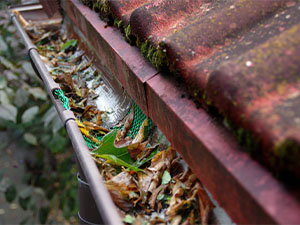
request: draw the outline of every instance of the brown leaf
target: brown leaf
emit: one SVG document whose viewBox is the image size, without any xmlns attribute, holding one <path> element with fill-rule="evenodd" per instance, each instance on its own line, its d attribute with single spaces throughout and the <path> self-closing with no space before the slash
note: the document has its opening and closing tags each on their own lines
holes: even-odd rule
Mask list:
<svg viewBox="0 0 300 225">
<path fill-rule="evenodd" d="M 146 137 L 146 132 L 147 130 L 145 129 L 148 129 L 148 118 L 146 118 L 143 122 L 134 140 L 133 139 L 133 143 L 136 143 L 143 142 Z"/>
<path fill-rule="evenodd" d="M 134 117 L 134 104 L 133 106 L 130 113 L 127 117 L 122 130 L 117 136 L 117 140 L 115 141 L 120 141 L 120 140 L 125 138 L 125 136 L 130 128 L 132 124 Z"/>
<path fill-rule="evenodd" d="M 103 111 L 98 111 L 96 115 L 96 125 L 101 125 L 102 123 L 102 119 L 101 115 L 103 114 Z"/>
<path fill-rule="evenodd" d="M 163 193 L 164 193 L 168 186 L 168 184 L 161 184 L 160 186 L 155 189 L 157 190 L 154 190 L 150 198 L 149 199 L 148 204 L 149 202 L 150 207 L 154 209 L 157 197 L 160 192 Z"/>
<path fill-rule="evenodd" d="M 88 121 L 83 121 L 85 122 L 82 122 L 86 127 L 88 130 L 100 131 L 104 131 L 102 132 L 108 133 L 109 131 L 109 130 L 103 127 L 97 125 Z"/>
<path fill-rule="evenodd" d="M 148 141 L 146 141 L 142 143 L 135 143 L 128 145 L 128 151 L 130 155 L 131 158 L 135 161 L 137 160 L 137 156 L 141 154 L 141 153 L 145 151 L 146 147 L 146 146 L 148 143 Z"/>
<path fill-rule="evenodd" d="M 200 206 L 201 222 L 201 224 L 206 225 L 209 223 L 210 216 L 213 208 L 215 207 L 213 203 L 211 201 L 209 197 L 203 187 L 198 181 L 195 186 L 196 189 L 197 187 L 197 193 Z"/>
</svg>

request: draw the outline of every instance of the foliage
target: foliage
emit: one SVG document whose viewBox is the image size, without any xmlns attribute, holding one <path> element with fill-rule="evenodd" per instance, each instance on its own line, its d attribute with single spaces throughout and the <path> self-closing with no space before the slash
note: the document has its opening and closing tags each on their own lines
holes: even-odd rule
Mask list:
<svg viewBox="0 0 300 225">
<path fill-rule="evenodd" d="M 171 176 L 169 172 L 168 171 L 164 171 L 163 175 L 162 176 L 162 184 L 168 184 L 171 180 Z"/>
<path fill-rule="evenodd" d="M 111 164 L 115 164 L 119 166 L 124 166 L 128 168 L 129 169 L 136 171 L 142 171 L 142 170 L 134 166 L 134 161 L 132 160 L 128 151 L 128 147 L 127 146 L 118 148 L 114 144 L 115 138 L 116 140 L 117 130 L 115 129 L 103 137 L 103 139 L 98 149 L 93 151 L 93 155 L 102 158 L 107 159 Z"/>
<path fill-rule="evenodd" d="M 70 148 L 66 133 L 54 107 L 51 103 L 33 70 L 30 63 L 23 44 L 17 36 L 15 27 L 11 23 L 8 14 L 0 10 L 0 123 L 0 130 L 7 132 L 10 138 L 5 143 L 1 143 L 1 148 L 7 148 L 12 143 L 31 147 L 34 157 L 24 161 L 27 168 L 26 176 L 23 181 L 27 184 L 27 188 L 19 192 L 11 180 L 11 184 L 6 188 L 5 195 L 7 201 L 12 202 L 17 201 L 23 210 L 30 210 L 32 213 L 32 218 L 23 218 L 21 224 L 43 223 L 50 223 L 55 221 L 52 215 L 60 211 L 66 219 L 76 216 L 77 210 L 77 186 L 75 160 Z M 70 42 L 70 46 L 75 45 Z M 1 2 L 1 5 L 6 4 Z"/>
<path fill-rule="evenodd" d="M 66 42 L 63 44 L 62 43 L 61 50 L 62 51 L 64 51 L 72 47 L 75 47 L 77 43 L 77 40 L 73 39 L 71 40 L 70 40 Z"/>
</svg>

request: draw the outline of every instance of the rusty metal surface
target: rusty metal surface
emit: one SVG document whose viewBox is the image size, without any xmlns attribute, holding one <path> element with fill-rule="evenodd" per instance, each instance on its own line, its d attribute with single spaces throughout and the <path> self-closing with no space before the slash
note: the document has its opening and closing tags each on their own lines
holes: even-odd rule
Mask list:
<svg viewBox="0 0 300 225">
<path fill-rule="evenodd" d="M 90 40 L 93 47 L 98 54 L 98 57 L 102 59 L 101 63 L 105 69 L 115 76 L 133 99 L 139 106 L 146 115 L 148 115 L 146 101 L 146 97 L 144 87 L 144 83 L 158 72 L 145 60 L 141 57 L 138 49 L 127 44 L 118 30 L 111 27 L 107 27 L 105 23 L 100 20 L 98 15 L 82 4 L 77 0 L 72 0 L 70 1 L 63 1 L 62 6 L 65 12 L 78 27 L 88 40 Z"/>
<path fill-rule="evenodd" d="M 269 172 L 255 161 L 238 146 L 232 135 L 218 124 L 202 109 L 197 109 L 191 100 L 183 97 L 184 89 L 179 88 L 180 84 L 176 84 L 165 75 L 159 74 L 144 61 L 136 48 L 129 45 L 115 28 L 105 26 L 96 14 L 76 0 L 63 2 L 63 7 L 67 14 L 90 42 L 102 60 L 101 65 L 119 80 L 121 84 L 164 133 L 220 204 L 230 215 L 236 223 L 259 224 L 273 223 L 284 224 L 300 224 L 300 206 L 298 201 L 299 187 L 287 187 L 272 177 Z M 286 30 L 292 29 L 299 22 L 298 11 L 299 3 L 294 1 L 252 1 L 248 4 L 243 4 L 250 1 L 184 1 L 190 3 L 192 7 L 187 7 L 180 1 L 150 1 L 136 0 L 132 6 L 127 0 L 122 1 L 107 1 L 118 19 L 128 20 L 134 33 L 140 37 L 150 37 L 153 44 L 164 42 L 170 59 L 176 62 L 176 67 L 192 94 L 197 93 L 197 98 L 203 102 L 202 95 L 205 91 L 223 113 L 229 103 L 225 91 L 229 86 L 230 81 L 238 78 L 239 71 L 245 75 L 238 79 L 244 79 L 237 88 L 248 88 L 247 84 L 255 82 L 253 70 L 248 71 L 248 66 L 234 67 L 235 63 L 244 64 L 246 58 L 258 53 L 259 49 L 267 41 L 266 47 L 274 48 L 277 55 L 282 53 L 272 46 L 272 41 Z M 297 50 L 288 51 L 287 57 L 295 60 L 285 64 L 284 71 L 290 72 L 289 67 L 295 64 Z M 266 66 L 261 61 L 260 65 L 272 72 L 272 66 L 288 61 L 276 61 L 276 54 Z M 220 88 L 219 97 L 212 97 L 216 94 L 213 87 Z M 284 113 L 286 109 L 279 104 L 278 112 Z M 217 70 L 226 60 L 233 63 L 224 66 Z M 180 60 L 176 60 L 176 51 L 181 51 Z M 248 96 L 236 95 L 242 102 Z M 203 30 L 203 36 L 196 34 L 197 29 Z M 226 85 L 221 85 L 225 79 L 229 79 Z M 235 72 L 233 78 L 227 70 Z M 293 42 L 286 45 L 291 47 L 297 42 Z M 210 76 L 214 71 L 218 71 L 217 75 Z M 265 82 L 271 83 L 263 78 L 259 82 Z M 207 88 L 208 79 L 212 89 Z M 175 10 L 165 11 L 173 6 Z M 194 39 L 189 39 L 190 35 L 194 35 Z M 262 126 L 270 122 L 269 118 Z M 300 67 L 293 67 L 295 72 Z M 209 26 L 217 23 L 215 28 Z M 233 117 L 240 112 L 234 112 Z M 251 48 L 253 52 L 247 53 Z M 289 116 L 284 119 L 289 121 Z M 139 7 L 133 10 L 133 6 Z M 258 69 L 257 74 L 262 71 Z M 118 6 L 120 10 L 118 15 Z"/>
<path fill-rule="evenodd" d="M 176 83 L 162 75 L 158 75 L 147 82 L 147 95 L 149 106 L 149 115 L 180 153 L 198 177 L 206 186 L 213 196 L 232 218 L 235 223 L 242 224 L 299 224 L 300 220 L 300 205 L 296 197 L 289 193 L 286 187 L 281 184 L 247 154 L 243 152 L 230 135 L 222 128 L 202 109 L 196 109 L 194 103 L 187 98 L 182 98 L 182 92 L 176 87 Z"/>
</svg>

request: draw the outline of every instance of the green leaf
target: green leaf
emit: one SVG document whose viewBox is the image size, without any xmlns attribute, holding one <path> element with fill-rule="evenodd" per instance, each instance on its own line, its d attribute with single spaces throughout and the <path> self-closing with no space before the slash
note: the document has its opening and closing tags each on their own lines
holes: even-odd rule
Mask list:
<svg viewBox="0 0 300 225">
<path fill-rule="evenodd" d="M 134 164 L 134 166 L 139 167 L 140 167 L 149 161 L 159 152 L 159 148 L 158 147 L 160 146 L 157 146 L 155 150 L 147 157 L 145 158 L 141 161 L 139 161 L 139 158 Z"/>
<path fill-rule="evenodd" d="M 2 90 L 0 90 L 0 103 L 6 104 L 10 104 L 10 101 L 8 96 L 6 92 Z"/>
<path fill-rule="evenodd" d="M 5 197 L 7 201 L 11 203 L 12 202 L 14 201 L 17 195 L 17 191 L 15 185 L 13 184 L 11 184 L 7 189 L 5 192 Z"/>
<path fill-rule="evenodd" d="M 6 78 L 2 75 L 0 77 L 0 89 L 3 89 L 7 87 L 7 82 Z"/>
<path fill-rule="evenodd" d="M 25 72 L 32 77 L 36 77 L 36 74 L 32 67 L 31 63 L 27 61 L 23 61 L 25 62 L 22 62 L 22 67 Z"/>
<path fill-rule="evenodd" d="M 162 178 L 162 184 L 168 184 L 171 180 L 171 176 L 168 171 L 164 171 Z"/>
<path fill-rule="evenodd" d="M 135 217 L 131 216 L 132 215 L 127 214 L 123 220 L 123 222 L 131 224 L 135 221 Z"/>
<path fill-rule="evenodd" d="M 15 123 L 16 121 L 17 112 L 17 108 L 14 106 L 10 104 L 0 104 L 0 118 L 2 118 L 2 119 L 7 121 L 11 121 Z"/>
<path fill-rule="evenodd" d="M 159 201 L 164 199 L 165 195 L 163 194 L 159 194 L 158 193 L 157 200 L 159 200 Z"/>
<path fill-rule="evenodd" d="M 29 93 L 25 90 L 23 88 L 19 88 L 16 93 L 14 101 L 14 104 L 19 107 L 23 106 L 24 105 L 28 102 L 29 98 Z"/>
<path fill-rule="evenodd" d="M 27 123 L 34 119 L 36 116 L 39 110 L 39 107 L 38 106 L 34 106 L 30 108 L 29 108 L 23 113 L 22 118 L 22 123 Z"/>
<path fill-rule="evenodd" d="M 110 155 L 114 156 L 119 159 L 127 163 L 132 165 L 134 163 L 129 154 L 127 146 L 119 148 L 114 145 L 114 142 L 117 134 L 117 130 L 115 128 L 114 130 L 104 136 L 100 145 L 99 148 L 93 151 L 92 154 L 103 155 Z"/>
<path fill-rule="evenodd" d="M 110 162 L 108 163 L 114 164 L 119 166 L 123 166 L 126 167 L 131 170 L 139 172 L 142 172 L 143 170 L 128 163 L 127 163 L 124 161 L 120 159 L 113 155 L 107 155 L 95 154 L 95 156 L 106 159 Z"/>
<path fill-rule="evenodd" d="M 29 204 L 31 199 L 31 196 L 27 196 L 29 197 L 19 197 L 19 204 L 23 210 L 27 210 L 29 208 Z"/>
<path fill-rule="evenodd" d="M 70 40 L 65 43 L 61 46 L 61 51 L 63 51 L 69 48 L 70 47 L 75 47 L 77 43 L 77 40 L 73 39 L 71 40 Z"/>
<path fill-rule="evenodd" d="M 45 100 L 43 101 L 47 100 L 47 95 L 45 91 L 39 87 L 34 87 L 36 88 L 31 88 L 27 91 L 36 99 Z"/>
<path fill-rule="evenodd" d="M 109 160 L 106 162 L 113 164 L 126 167 L 131 170 L 138 171 L 143 171 L 136 166 L 134 161 L 132 160 L 128 151 L 128 146 L 117 148 L 114 144 L 115 139 L 117 134 L 117 130 L 115 129 L 103 137 L 100 147 L 92 152 L 93 155 L 102 158 Z"/>
<path fill-rule="evenodd" d="M 5 41 L 4 41 L 2 36 L 0 36 L 0 52 L 6 52 L 8 48 L 8 47 Z"/>
<path fill-rule="evenodd" d="M 1 64 L 7 69 L 14 70 L 15 68 L 15 66 L 7 59 L 1 56 L 0 57 L 0 64 Z"/>
<path fill-rule="evenodd" d="M 37 140 L 36 136 L 32 135 L 34 134 L 29 133 L 25 133 L 24 136 L 24 140 L 28 143 L 35 146 L 37 145 Z"/>
</svg>

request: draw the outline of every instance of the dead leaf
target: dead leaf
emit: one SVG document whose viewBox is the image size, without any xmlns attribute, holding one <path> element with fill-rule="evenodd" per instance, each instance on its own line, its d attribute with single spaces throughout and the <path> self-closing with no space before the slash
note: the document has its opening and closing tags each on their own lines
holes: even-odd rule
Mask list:
<svg viewBox="0 0 300 225">
<path fill-rule="evenodd" d="M 130 113 L 127 117 L 124 124 L 122 131 L 118 134 L 117 139 L 116 141 L 120 141 L 120 140 L 125 138 L 125 136 L 130 128 L 132 124 L 134 117 L 134 105 L 133 105 Z"/>
<path fill-rule="evenodd" d="M 148 122 L 148 118 L 146 118 L 143 122 L 137 134 L 132 143 L 139 143 L 144 141 L 147 136 Z"/>
</svg>

